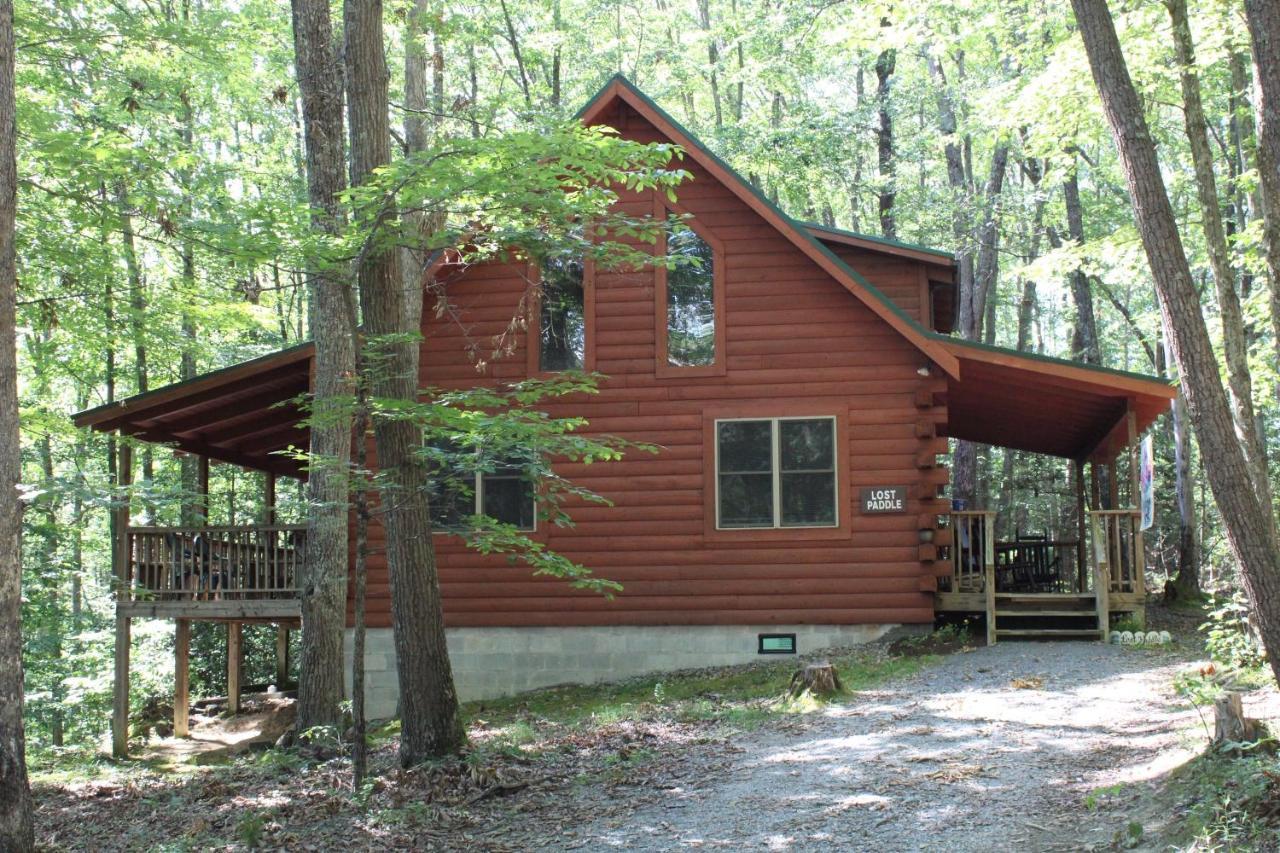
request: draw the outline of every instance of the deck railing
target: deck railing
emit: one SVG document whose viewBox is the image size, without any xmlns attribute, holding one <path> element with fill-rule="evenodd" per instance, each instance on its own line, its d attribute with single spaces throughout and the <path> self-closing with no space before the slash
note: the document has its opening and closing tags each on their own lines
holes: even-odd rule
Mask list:
<svg viewBox="0 0 1280 853">
<path fill-rule="evenodd" d="M 986 580 L 989 566 L 994 572 L 995 558 L 994 524 L 997 513 L 993 511 L 976 510 L 958 511 L 948 513 L 951 535 L 949 548 L 951 561 L 950 592 L 982 592 L 987 586 Z"/>
<path fill-rule="evenodd" d="M 1142 589 L 1143 567 L 1139 546 L 1141 541 L 1139 529 L 1141 514 L 1137 509 L 1089 510 L 1094 552 L 1094 561 L 1099 570 L 1095 577 L 1095 587 L 1101 589 L 1100 581 L 1105 578 L 1107 591 L 1131 593 Z"/>
<path fill-rule="evenodd" d="M 950 573 L 941 580 L 940 590 L 948 592 L 975 593 L 986 591 L 988 568 L 996 592 L 1071 592 L 1084 583 L 1079 565 L 1079 541 L 1027 536 L 1005 541 L 997 540 L 995 533 L 996 511 L 977 510 L 947 512 L 949 535 L 942 557 L 950 563 Z"/>
<path fill-rule="evenodd" d="M 141 601 L 191 601 L 295 598 L 297 593 L 297 580 L 305 554 L 306 526 L 290 525 L 259 526 L 159 527 L 128 527 L 125 533 L 126 577 L 120 600 Z"/>
</svg>

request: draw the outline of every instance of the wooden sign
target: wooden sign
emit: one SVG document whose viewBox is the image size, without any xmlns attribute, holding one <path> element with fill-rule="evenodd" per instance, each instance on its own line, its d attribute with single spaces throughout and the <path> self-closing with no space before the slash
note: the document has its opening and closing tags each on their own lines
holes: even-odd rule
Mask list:
<svg viewBox="0 0 1280 853">
<path fill-rule="evenodd" d="M 865 488 L 861 490 L 862 513 L 905 513 L 907 508 L 907 488 L 900 486 L 882 487 Z"/>
</svg>

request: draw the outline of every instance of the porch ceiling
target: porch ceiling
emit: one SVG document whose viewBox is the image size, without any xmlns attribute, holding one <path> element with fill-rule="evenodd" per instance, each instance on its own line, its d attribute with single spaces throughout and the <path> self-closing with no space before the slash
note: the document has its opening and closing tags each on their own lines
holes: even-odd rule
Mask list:
<svg viewBox="0 0 1280 853">
<path fill-rule="evenodd" d="M 313 345 L 305 344 L 75 414 L 74 424 L 103 431 L 117 430 L 144 441 L 169 445 L 177 449 L 249 468 L 289 476 L 300 476 L 300 464 L 275 453 L 292 445 L 305 448 L 309 439 L 308 431 L 300 426 L 303 414 L 293 400 L 309 390 Z"/>
<path fill-rule="evenodd" d="M 1169 408 L 1177 389 L 1160 379 L 1020 353 L 948 338 L 944 345 L 960 362 L 959 379 L 947 377 L 948 422 L 943 426 L 945 436 L 1060 457 L 1110 461 L 1129 443 L 1128 413 L 1132 411 L 1138 435 Z"/>
</svg>

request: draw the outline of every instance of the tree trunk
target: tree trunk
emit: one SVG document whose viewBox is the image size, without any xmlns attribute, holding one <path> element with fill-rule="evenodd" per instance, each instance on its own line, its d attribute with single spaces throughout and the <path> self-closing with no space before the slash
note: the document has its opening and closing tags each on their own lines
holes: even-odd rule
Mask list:
<svg viewBox="0 0 1280 853">
<path fill-rule="evenodd" d="M 1256 113 L 1257 158 L 1263 204 L 1263 246 L 1270 278 L 1273 330 L 1280 336 L 1280 59 L 1280 5 L 1273 0 L 1245 0 L 1244 6 L 1252 46 L 1254 77 L 1257 98 Z M 1280 352 L 1280 337 L 1275 345 Z"/>
<path fill-rule="evenodd" d="M 938 127 L 946 139 L 944 150 L 949 185 L 952 193 L 952 228 L 956 244 L 958 317 L 957 330 L 961 336 L 972 339 L 977 329 L 977 323 L 973 316 L 974 262 L 968 216 L 971 197 L 968 188 L 962 148 L 956 141 L 957 121 L 944 70 L 937 59 L 930 57 L 928 61 L 930 73 L 937 90 Z M 977 445 L 967 441 L 957 441 L 953 454 L 952 495 L 961 501 L 970 502 L 975 501 L 977 489 Z"/>
<path fill-rule="evenodd" d="M 993 307 L 992 296 L 996 288 L 999 269 L 999 241 L 1002 212 L 1002 196 L 1008 157 L 1008 146 L 998 142 L 994 149 L 983 200 L 983 214 L 977 229 L 977 254 L 972 291 L 970 295 L 973 305 L 970 313 L 973 329 L 966 336 L 973 340 L 983 339 L 983 328 L 989 307 Z"/>
<path fill-rule="evenodd" d="M 428 470 L 416 450 L 421 441 L 418 429 L 411 420 L 375 418 L 374 429 L 379 469 L 384 481 L 380 496 L 385 528 L 402 722 L 400 760 L 405 766 L 454 751 L 462 745 L 464 736 L 446 643 L 427 495 Z M 352 184 L 360 184 L 390 159 L 387 94 L 388 76 L 383 44 L 381 0 L 347 0 L 344 6 Z M 363 314 L 371 348 L 378 349 L 377 367 L 366 380 L 372 397 L 414 403 L 418 401 L 419 345 L 406 337 L 420 332 L 421 316 L 410 313 L 400 295 L 402 281 L 398 268 L 398 252 L 374 248 L 368 252 L 358 274 Z M 379 340 L 389 335 L 396 336 L 390 343 Z"/>
<path fill-rule="evenodd" d="M 191 497 L 196 493 L 198 460 L 190 453 L 180 456 L 180 473 L 182 492 L 180 518 L 183 525 L 195 524 L 197 510 Z M 184 310 L 181 319 L 181 331 L 180 380 L 194 379 L 197 374 L 196 354 L 195 350 L 197 333 L 192 313 Z M 194 246 L 192 239 L 184 234 L 180 244 L 181 292 L 180 304 L 189 305 L 196 295 L 196 284 Z M 185 167 L 177 172 L 182 193 L 183 228 L 192 228 L 194 213 L 194 176 L 191 168 Z M 185 154 L 194 155 L 194 113 L 188 91 L 181 92 L 182 105 L 180 137 Z M 188 23 L 189 7 L 184 4 L 184 25 Z"/>
<path fill-rule="evenodd" d="M 1206 474 L 1222 517 L 1231 550 L 1241 568 L 1246 587 L 1259 619 L 1260 633 L 1274 672 L 1280 677 L 1280 540 L 1270 508 L 1262 505 L 1254 489 L 1240 487 L 1250 481 L 1249 467 L 1237 440 L 1229 406 L 1171 205 L 1167 196 L 1155 148 L 1138 96 L 1133 86 L 1105 0 L 1071 0 L 1091 67 L 1115 141 L 1158 296 L 1174 359 L 1179 368 L 1189 416 L 1199 438 Z"/>
<path fill-rule="evenodd" d="M 308 480 L 308 527 L 305 575 L 300 586 L 303 629 L 301 649 L 297 730 L 340 723 L 343 692 L 343 655 L 348 573 L 348 473 L 351 449 L 350 405 L 355 358 L 353 294 L 345 273 L 320 257 L 309 261 L 308 285 L 311 301 L 311 329 L 316 351 L 309 452 L 313 467 Z M 341 226 L 338 197 L 344 186 L 344 173 L 341 69 L 335 56 L 328 0 L 292 0 L 296 68 L 302 100 L 308 186 L 312 228 L 322 234 L 336 234 Z"/>
<path fill-rule="evenodd" d="M 1222 322 L 1223 348 L 1227 368 L 1228 390 L 1237 432 L 1252 474 L 1251 480 L 1262 504 L 1268 508 L 1271 504 L 1267 459 L 1258 431 L 1252 396 L 1252 381 L 1248 360 L 1249 355 L 1245 322 L 1232 268 L 1218 192 L 1199 79 L 1196 73 L 1194 48 L 1188 20 L 1186 0 L 1165 0 L 1171 19 L 1176 54 L 1179 65 L 1186 131 L 1193 162 L 1202 224 Z"/>
<path fill-rule="evenodd" d="M 149 374 L 145 319 L 147 303 L 143 278 L 137 255 L 134 227 L 125 183 L 121 180 L 116 186 L 116 197 L 121 224 L 121 246 L 127 272 L 130 313 L 130 327 L 134 346 L 136 393 L 141 394 L 149 391 Z M 142 445 L 142 469 L 144 481 L 149 484 L 154 480 L 154 456 L 151 443 Z M 152 501 L 148 499 L 143 501 L 145 516 L 149 524 L 154 521 L 156 509 Z M 150 493 L 149 487 L 143 493 Z"/>
<path fill-rule="evenodd" d="M 878 192 L 879 217 L 882 235 L 889 239 L 897 239 L 894 209 L 896 198 L 896 168 L 892 116 L 890 108 L 890 98 L 896 65 L 896 50 L 891 48 L 883 51 L 878 55 L 875 66 L 877 80 L 876 99 L 878 113 L 877 140 L 877 152 L 880 184 Z M 882 29 L 890 24 L 886 18 L 880 22 Z"/>
<path fill-rule="evenodd" d="M 365 705 L 365 662 L 368 534 L 371 515 L 365 475 L 367 461 L 368 425 L 369 418 L 367 401 L 362 389 L 358 394 L 354 432 L 356 482 L 354 486 L 355 534 L 355 559 L 353 568 L 355 588 L 353 605 L 354 617 L 353 633 L 352 706 L 353 725 L 352 752 L 352 765 L 354 788 L 359 791 L 367 774 L 368 750 L 366 735 L 367 723 Z"/>
<path fill-rule="evenodd" d="M 0 851 L 30 851 L 34 846 L 31 796 L 26 772 L 23 715 L 24 700 L 21 619 L 21 547 L 22 507 L 17 487 L 20 479 L 21 453 L 18 413 L 16 347 L 16 265 L 15 238 L 16 190 L 15 47 L 12 0 L 0 0 Z"/>
<path fill-rule="evenodd" d="M 1102 364 L 1096 320 L 1092 296 L 1084 269 L 1078 265 L 1069 275 L 1071 292 L 1077 315 L 1073 338 L 1073 357 L 1091 364 Z M 1063 183 L 1063 192 L 1066 211 L 1069 237 L 1079 247 L 1084 246 L 1085 236 L 1077 170 L 1073 167 Z"/>
<path fill-rule="evenodd" d="M 699 25 L 708 41 L 707 47 L 708 63 L 708 77 L 713 104 L 715 120 L 715 127 L 720 130 L 723 126 L 723 112 L 718 73 L 719 57 L 718 47 L 715 35 L 712 30 L 710 16 L 710 0 L 697 0 L 697 8 Z"/>
<path fill-rule="evenodd" d="M 1195 600 L 1202 596 L 1199 566 L 1199 547 L 1196 523 L 1194 484 L 1191 478 L 1190 462 L 1191 446 L 1190 435 L 1186 419 L 1185 401 L 1180 393 L 1173 402 L 1170 418 L 1174 452 L 1175 474 L 1175 495 L 1179 519 L 1178 528 L 1177 569 L 1172 582 L 1178 600 Z M 1168 359 L 1169 361 L 1167 332 L 1161 346 L 1158 370 L 1161 376 L 1166 375 Z"/>
</svg>

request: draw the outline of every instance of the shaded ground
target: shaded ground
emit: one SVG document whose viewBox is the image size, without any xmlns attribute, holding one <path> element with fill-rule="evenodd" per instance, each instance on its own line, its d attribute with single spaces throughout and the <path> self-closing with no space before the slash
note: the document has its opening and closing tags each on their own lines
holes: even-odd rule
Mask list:
<svg viewBox="0 0 1280 853">
<path fill-rule="evenodd" d="M 151 737 L 139 757 L 143 761 L 157 763 L 193 762 L 199 764 L 214 763 L 261 746 L 270 746 L 292 727 L 296 714 L 293 698 L 278 694 L 263 694 L 243 696 L 241 713 L 229 718 L 213 712 L 194 712 L 189 717 L 189 738 Z"/>
<path fill-rule="evenodd" d="M 45 781 L 37 786 L 38 822 L 47 849 L 276 849 L 603 850 L 741 849 L 820 850 L 839 846 L 881 850 L 1037 850 L 1104 849 L 1136 819 L 1151 839 L 1170 816 L 1149 794 L 1158 780 L 1204 747 L 1198 712 L 1173 695 L 1170 683 L 1188 663 L 1175 652 L 1073 643 L 1005 644 L 934 658 L 902 657 L 920 648 L 866 650 L 836 661 L 856 692 L 842 703 L 815 710 L 771 700 L 785 686 L 788 664 L 676 676 L 618 686 L 549 691 L 471 711 L 472 752 L 463 759 L 403 772 L 394 766 L 394 732 L 387 732 L 372 759 L 376 777 L 365 790 L 352 793 L 347 759 L 272 751 L 222 766 L 171 772 L 103 765 L 97 781 Z M 1250 716 L 1280 717 L 1280 699 L 1271 691 L 1245 699 Z"/>
<path fill-rule="evenodd" d="M 1139 798 L 1143 786 L 1191 758 L 1203 747 L 1199 715 L 1173 696 L 1169 682 L 1184 663 L 1171 654 L 1086 643 L 1004 644 L 950 657 L 940 665 L 885 689 L 865 692 L 845 706 L 831 708 L 798 733 L 764 733 L 735 743 L 742 751 L 720 775 L 673 789 L 626 813 L 613 814 L 575 831 L 584 846 L 650 851 L 677 848 L 818 849 L 865 840 L 879 850 L 1060 850 L 1105 847 L 1129 824 L 1128 807 Z"/>
</svg>

